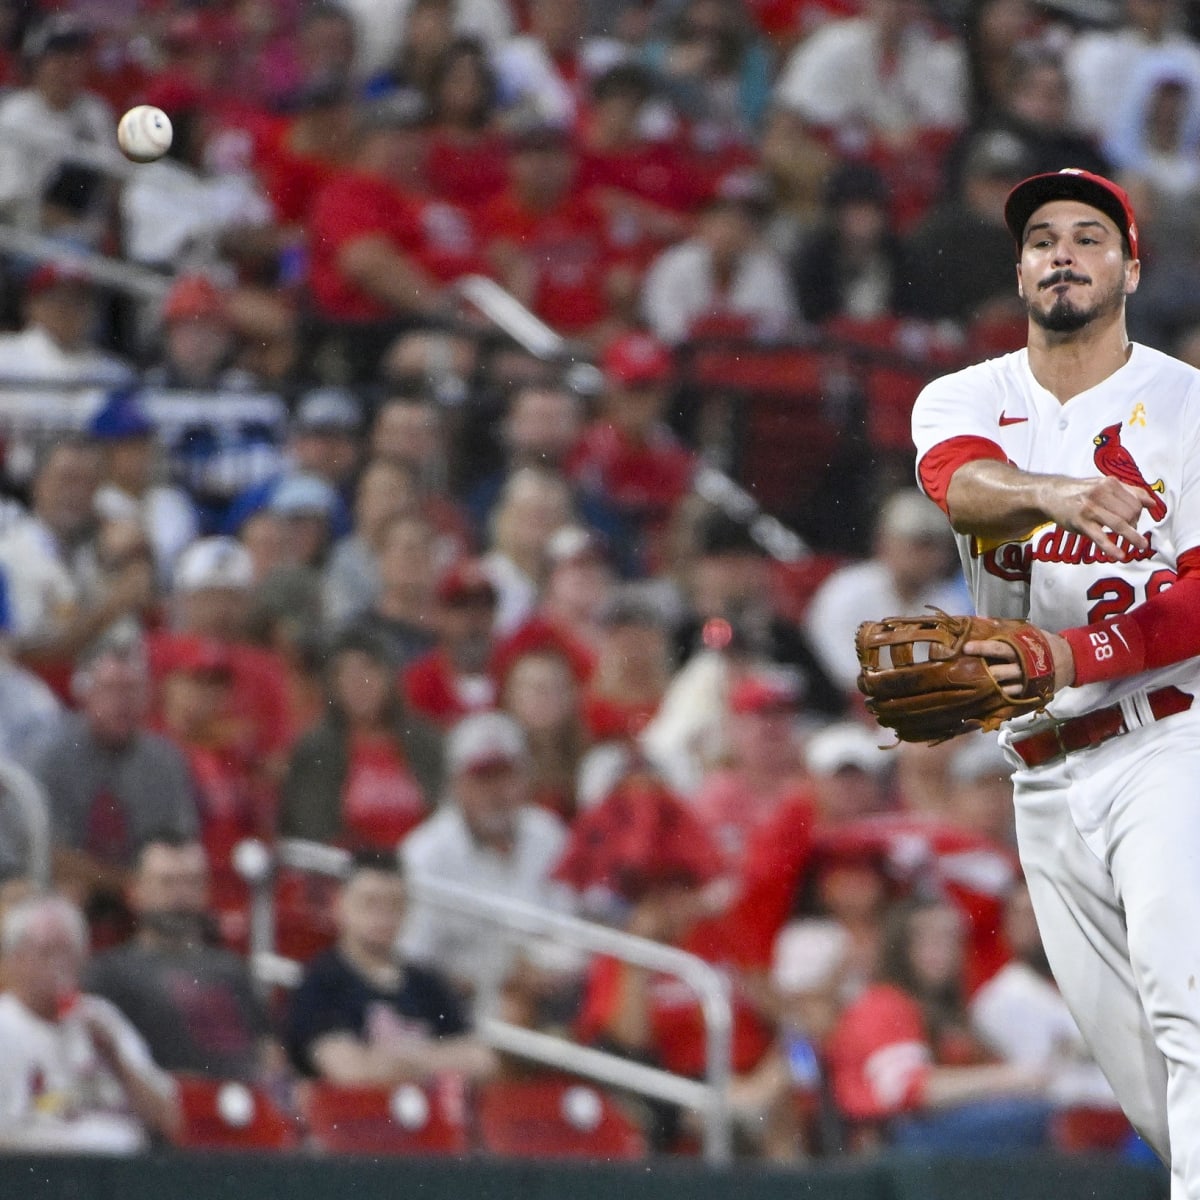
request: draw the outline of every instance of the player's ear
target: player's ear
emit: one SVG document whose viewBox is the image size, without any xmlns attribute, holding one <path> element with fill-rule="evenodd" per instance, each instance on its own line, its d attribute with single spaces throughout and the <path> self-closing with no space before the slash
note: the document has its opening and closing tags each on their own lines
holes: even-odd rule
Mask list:
<svg viewBox="0 0 1200 1200">
<path fill-rule="evenodd" d="M 1124 291 L 1126 295 L 1130 295 L 1137 291 L 1140 280 L 1140 259 L 1126 259 L 1124 265 Z"/>
<path fill-rule="evenodd" d="M 1023 284 L 1021 274 L 1021 265 L 1019 261 L 1015 265 L 1015 269 L 1017 280 L 1018 297 L 1023 300 L 1025 298 Z"/>
</svg>

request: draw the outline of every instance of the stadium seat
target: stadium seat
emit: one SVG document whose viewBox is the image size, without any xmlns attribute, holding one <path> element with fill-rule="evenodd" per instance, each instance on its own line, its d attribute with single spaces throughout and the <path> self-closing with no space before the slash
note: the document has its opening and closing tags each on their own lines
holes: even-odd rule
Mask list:
<svg viewBox="0 0 1200 1200">
<path fill-rule="evenodd" d="M 493 1081 L 480 1090 L 477 1102 L 478 1133 L 482 1149 L 503 1156 L 594 1158 L 631 1160 L 646 1156 L 648 1150 L 643 1133 L 607 1094 L 592 1086 L 567 1077 L 550 1076 L 527 1079 Z"/>
<path fill-rule="evenodd" d="M 394 1088 L 370 1087 L 343 1087 L 320 1081 L 305 1084 L 300 1093 L 300 1107 L 315 1147 L 328 1152 L 382 1155 L 430 1154 L 463 1155 L 471 1149 L 467 1096 L 464 1083 L 456 1077 L 447 1077 L 428 1087 L 409 1082 Z"/>
<path fill-rule="evenodd" d="M 277 1150 L 295 1147 L 299 1142 L 299 1129 L 262 1088 L 252 1084 L 177 1073 L 176 1078 L 183 1112 L 183 1127 L 176 1139 L 176 1144 L 184 1148 Z"/>
</svg>

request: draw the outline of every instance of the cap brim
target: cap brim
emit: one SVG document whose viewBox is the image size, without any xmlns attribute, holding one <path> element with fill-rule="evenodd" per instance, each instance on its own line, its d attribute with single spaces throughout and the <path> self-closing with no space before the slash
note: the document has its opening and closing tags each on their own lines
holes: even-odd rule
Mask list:
<svg viewBox="0 0 1200 1200">
<path fill-rule="evenodd" d="M 1006 223 L 1018 248 L 1023 245 L 1025 228 L 1033 214 L 1044 204 L 1058 200 L 1076 200 L 1097 209 L 1112 220 L 1124 240 L 1129 244 L 1127 225 L 1129 215 L 1119 196 L 1087 176 L 1064 171 L 1043 174 L 1031 177 L 1018 184 L 1010 193 L 1005 203 L 1004 214 Z"/>
</svg>

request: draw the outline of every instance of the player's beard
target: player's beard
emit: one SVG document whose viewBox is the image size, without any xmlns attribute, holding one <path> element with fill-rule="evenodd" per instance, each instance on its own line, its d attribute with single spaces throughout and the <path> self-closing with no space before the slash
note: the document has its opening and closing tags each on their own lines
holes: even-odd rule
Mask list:
<svg viewBox="0 0 1200 1200">
<path fill-rule="evenodd" d="M 1101 294 L 1090 307 L 1081 307 L 1074 304 L 1067 293 L 1058 296 L 1050 309 L 1042 311 L 1026 296 L 1025 305 L 1029 318 L 1037 325 L 1048 332 L 1058 334 L 1068 334 L 1080 331 L 1098 319 L 1112 315 L 1119 311 L 1124 298 L 1124 290 L 1122 282 L 1117 282 L 1107 291 Z"/>
</svg>

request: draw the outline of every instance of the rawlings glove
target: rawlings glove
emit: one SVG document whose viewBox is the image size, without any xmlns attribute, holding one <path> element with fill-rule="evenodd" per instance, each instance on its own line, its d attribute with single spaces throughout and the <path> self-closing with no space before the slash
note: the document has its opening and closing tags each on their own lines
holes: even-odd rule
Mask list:
<svg viewBox="0 0 1200 1200">
<path fill-rule="evenodd" d="M 861 623 L 856 633 L 856 649 L 861 668 L 857 686 L 867 696 L 866 707 L 882 725 L 893 730 L 902 741 L 938 743 L 975 729 L 993 730 L 1009 718 L 1044 709 L 1054 693 L 1054 666 L 1051 645 L 1040 630 L 1025 620 L 954 616 L 934 608 L 929 616 L 895 617 Z M 989 671 L 986 658 L 962 652 L 967 641 L 1000 640 L 1014 649 L 1021 672 L 1021 697 L 1007 696 Z"/>
</svg>

